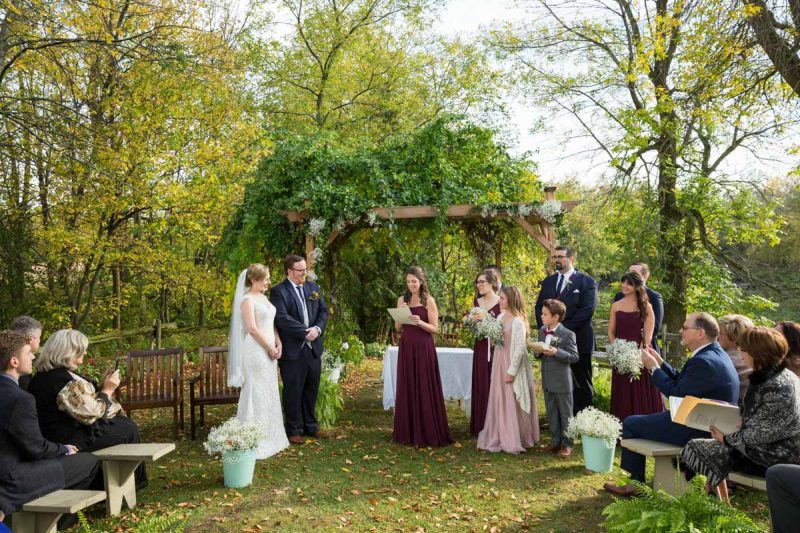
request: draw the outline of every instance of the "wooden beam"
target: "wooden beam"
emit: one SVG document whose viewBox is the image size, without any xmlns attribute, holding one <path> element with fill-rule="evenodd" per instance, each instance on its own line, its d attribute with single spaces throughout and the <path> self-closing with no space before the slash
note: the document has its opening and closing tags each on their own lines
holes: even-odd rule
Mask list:
<svg viewBox="0 0 800 533">
<path fill-rule="evenodd" d="M 552 251 L 552 245 L 550 242 L 542 232 L 528 221 L 521 217 L 515 216 L 511 218 L 524 230 L 538 242 L 548 251 Z"/>
<path fill-rule="evenodd" d="M 400 206 L 392 208 L 378 208 L 371 210 L 377 214 L 378 218 L 385 220 L 393 219 L 395 220 L 406 219 L 437 218 L 440 213 L 439 208 L 435 206 Z M 481 218 L 481 208 L 470 204 L 451 205 L 446 211 L 446 219 Z M 280 210 L 279 214 L 294 223 L 301 222 L 308 216 L 306 211 L 298 211 Z M 562 206 L 565 212 L 571 211 L 581 201 L 574 200 L 562 201 Z M 500 212 L 496 218 L 506 218 L 508 214 Z M 528 202 L 515 202 L 510 205 L 524 205 Z M 537 215 L 531 215 L 529 218 Z"/>
</svg>

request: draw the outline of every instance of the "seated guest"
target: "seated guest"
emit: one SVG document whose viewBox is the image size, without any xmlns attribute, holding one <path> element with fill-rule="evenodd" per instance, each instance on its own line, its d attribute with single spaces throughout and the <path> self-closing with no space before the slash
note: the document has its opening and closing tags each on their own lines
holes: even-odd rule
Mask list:
<svg viewBox="0 0 800 533">
<path fill-rule="evenodd" d="M 680 330 L 681 344 L 691 351 L 691 355 L 679 373 L 663 360 L 650 346 L 642 357 L 645 368 L 651 373 L 651 382 L 666 396 L 684 397 L 689 396 L 718 400 L 734 404 L 738 401 L 739 382 L 737 373 L 729 357 L 717 342 L 719 328 L 715 319 L 707 313 L 693 313 L 688 316 Z M 671 422 L 670 412 L 666 411 L 661 413 L 628 416 L 623 423 L 622 439 L 638 438 L 664 442 L 683 447 L 690 439 L 708 437 L 709 433 Z M 621 468 L 630 473 L 632 479 L 644 482 L 645 456 L 622 448 Z M 637 489 L 631 485 L 618 486 L 607 482 L 604 487 L 607 491 L 619 496 L 628 497 L 634 495 Z"/>
<path fill-rule="evenodd" d="M 766 482 L 773 533 L 792 533 L 797 531 L 798 524 L 800 524 L 800 466 L 796 465 L 781 464 L 772 466 L 766 471 Z"/>
<path fill-rule="evenodd" d="M 22 334 L 10 331 L 0 331 L 0 431 L 0 519 L 21 509 L 22 505 L 45 494 L 65 488 L 76 489 L 89 489 L 99 469 L 98 459 L 88 453 L 80 453 L 74 444 L 60 444 L 46 440 L 40 432 L 34 397 L 19 388 L 18 381 L 20 377 L 31 373 L 34 356 L 29 340 Z"/>
<path fill-rule="evenodd" d="M 775 329 L 784 335 L 788 344 L 788 352 L 786 360 L 786 366 L 793 372 L 800 377 L 800 323 L 783 321 L 777 323 Z"/>
<path fill-rule="evenodd" d="M 721 498 L 727 498 L 725 479 L 730 471 L 737 471 L 756 476 L 764 476 L 768 467 L 778 463 L 800 464 L 800 379 L 785 367 L 784 362 L 788 347 L 784 337 L 778 332 L 770 328 L 756 327 L 744 331 L 740 338 L 741 354 L 746 364 L 753 369 L 747 394 L 743 403 L 741 429 L 725 436 L 715 427 L 711 425 L 711 439 L 695 439 L 688 442 L 681 454 L 681 459 L 694 471 L 707 476 L 709 487 L 716 487 Z"/>
<path fill-rule="evenodd" d="M 742 333 L 746 330 L 754 327 L 753 322 L 746 316 L 734 314 L 730 314 L 724 316 L 719 319 L 719 325 L 720 329 L 719 342 L 720 346 L 724 349 L 731 359 L 739 377 L 740 383 L 739 400 L 740 406 L 744 399 L 752 369 L 744 363 L 739 348 L 739 339 Z"/>
<path fill-rule="evenodd" d="M 78 330 L 66 329 L 57 331 L 48 338 L 36 363 L 37 372 L 31 380 L 29 391 L 36 399 L 40 427 L 44 436 L 56 442 L 73 442 L 83 451 L 94 451 L 119 444 L 141 442 L 138 426 L 125 415 L 120 404 L 112 397 L 119 384 L 119 370 L 107 371 L 99 387 L 86 378 L 78 374 L 78 368 L 82 363 L 88 347 L 88 338 Z M 137 471 L 137 487 L 144 487 L 146 478 L 143 465 Z"/>
<path fill-rule="evenodd" d="M 31 317 L 22 315 L 16 318 L 11 323 L 9 329 L 20 333 L 26 336 L 34 354 L 38 351 L 39 347 L 43 328 L 41 323 Z M 23 375 L 19 381 L 19 385 L 23 390 L 27 390 L 30 380 L 30 375 Z"/>
</svg>

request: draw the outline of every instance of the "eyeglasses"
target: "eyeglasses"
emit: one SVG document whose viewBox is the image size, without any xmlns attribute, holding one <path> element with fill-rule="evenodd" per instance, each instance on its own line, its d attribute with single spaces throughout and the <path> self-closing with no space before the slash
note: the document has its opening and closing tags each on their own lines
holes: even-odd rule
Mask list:
<svg viewBox="0 0 800 533">
<path fill-rule="evenodd" d="M 488 281 L 484 280 L 477 280 L 475 283 L 475 285 L 482 285 L 488 283 Z"/>
<path fill-rule="evenodd" d="M 564 255 L 554 255 L 550 258 L 555 259 L 564 259 L 568 256 Z"/>
<path fill-rule="evenodd" d="M 292 268 L 290 269 L 296 272 L 302 273 L 306 273 L 308 269 L 298 269 Z"/>
</svg>

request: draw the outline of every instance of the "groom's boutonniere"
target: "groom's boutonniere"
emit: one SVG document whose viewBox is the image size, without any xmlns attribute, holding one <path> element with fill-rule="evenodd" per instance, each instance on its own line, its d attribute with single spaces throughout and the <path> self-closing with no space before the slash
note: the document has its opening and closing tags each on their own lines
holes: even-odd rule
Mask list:
<svg viewBox="0 0 800 533">
<path fill-rule="evenodd" d="M 316 291 L 312 291 L 312 292 L 308 298 L 310 301 L 314 301 L 318 300 L 320 296 L 318 292 Z"/>
</svg>

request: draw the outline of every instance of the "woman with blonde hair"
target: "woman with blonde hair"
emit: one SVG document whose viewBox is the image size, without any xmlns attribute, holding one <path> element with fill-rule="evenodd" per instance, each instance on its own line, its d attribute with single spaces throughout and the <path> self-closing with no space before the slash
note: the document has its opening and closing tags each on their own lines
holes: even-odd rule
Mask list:
<svg viewBox="0 0 800 533">
<path fill-rule="evenodd" d="M 119 370 L 108 369 L 99 384 L 80 374 L 80 367 L 83 363 L 89 344 L 88 338 L 81 332 L 73 329 L 62 329 L 52 334 L 43 345 L 41 353 L 35 361 L 36 372 L 32 378 L 27 391 L 35 397 L 40 428 L 44 438 L 59 443 L 76 445 L 79 451 L 95 451 L 119 444 L 140 443 L 141 439 L 138 427 L 123 411 L 121 405 L 112 397 L 120 382 Z M 141 465 L 136 472 L 136 487 L 141 488 L 146 485 L 145 466 Z"/>
<path fill-rule="evenodd" d="M 753 369 L 746 365 L 742 357 L 739 347 L 740 339 L 745 330 L 755 327 L 753 321 L 746 316 L 735 314 L 730 314 L 720 317 L 718 321 L 720 331 L 718 342 L 728 355 L 733 363 L 738 375 L 740 383 L 739 404 L 743 404 L 746 393 L 749 383 L 749 377 Z"/>
<path fill-rule="evenodd" d="M 529 325 L 523 297 L 516 286 L 504 286 L 500 291 L 500 304 L 501 313 L 498 317 L 503 326 L 503 344 L 495 348 L 492 367 L 490 388 L 485 425 L 478 437 L 478 448 L 494 452 L 520 453 L 535 445 L 539 439 L 539 429 L 533 371 L 528 357 L 526 340 L 529 332 Z"/>
</svg>

